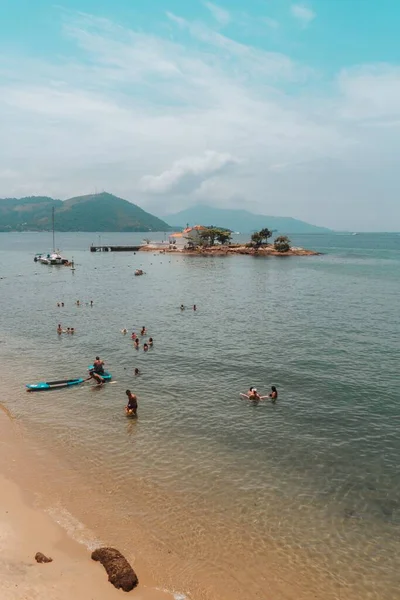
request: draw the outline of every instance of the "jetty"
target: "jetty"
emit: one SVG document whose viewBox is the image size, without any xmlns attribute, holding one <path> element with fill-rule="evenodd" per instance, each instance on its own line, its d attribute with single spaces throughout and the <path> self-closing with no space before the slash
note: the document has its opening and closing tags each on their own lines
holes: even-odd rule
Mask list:
<svg viewBox="0 0 400 600">
<path fill-rule="evenodd" d="M 125 246 L 103 245 L 93 245 L 93 243 L 90 247 L 90 251 L 93 252 L 135 252 L 139 251 L 142 247 L 141 245 L 133 246 Z"/>
</svg>

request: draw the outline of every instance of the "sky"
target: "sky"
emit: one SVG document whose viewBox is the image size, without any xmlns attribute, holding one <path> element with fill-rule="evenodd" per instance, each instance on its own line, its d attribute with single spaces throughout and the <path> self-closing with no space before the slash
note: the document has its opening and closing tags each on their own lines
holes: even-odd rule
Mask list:
<svg viewBox="0 0 400 600">
<path fill-rule="evenodd" d="M 307 2 L 287 0 L 226 0 L 219 2 L 184 0 L 0 0 L 0 197 L 46 195 L 62 199 L 105 190 L 127 199 L 162 217 L 202 202 L 221 208 L 243 208 L 261 214 L 292 217 L 340 230 L 369 231 L 400 231 L 400 40 L 400 1 L 394 0 L 314 0 Z"/>
</svg>

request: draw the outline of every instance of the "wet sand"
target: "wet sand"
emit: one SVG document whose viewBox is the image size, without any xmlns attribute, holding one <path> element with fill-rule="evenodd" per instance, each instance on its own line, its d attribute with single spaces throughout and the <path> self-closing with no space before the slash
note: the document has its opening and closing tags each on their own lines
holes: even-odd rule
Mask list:
<svg viewBox="0 0 400 600">
<path fill-rule="evenodd" d="M 91 560 L 91 548 L 71 538 L 62 526 L 58 523 L 38 505 L 37 496 L 40 492 L 40 479 L 37 480 L 37 489 L 31 484 L 34 479 L 35 464 L 29 454 L 20 429 L 13 421 L 11 415 L 5 416 L 3 411 L 0 415 L 1 444 L 0 477 L 1 494 L 0 499 L 0 594 L 2 600 L 26 600 L 30 599 L 53 600 L 115 600 L 123 595 L 122 591 L 115 589 L 108 581 L 107 574 L 101 565 Z M 172 600 L 174 595 L 155 589 L 149 575 L 143 571 L 143 567 L 137 567 L 132 557 L 127 557 L 137 572 L 139 579 L 139 586 L 132 592 L 136 600 Z M 34 559 L 36 552 L 40 552 L 52 558 L 54 562 L 39 564 Z"/>
</svg>

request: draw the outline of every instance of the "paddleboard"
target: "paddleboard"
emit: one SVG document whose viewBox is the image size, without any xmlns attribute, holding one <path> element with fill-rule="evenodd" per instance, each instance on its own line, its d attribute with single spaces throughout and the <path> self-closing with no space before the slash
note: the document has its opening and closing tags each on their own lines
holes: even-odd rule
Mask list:
<svg viewBox="0 0 400 600">
<path fill-rule="evenodd" d="M 82 384 L 85 380 L 82 378 L 74 378 L 76 379 L 65 380 L 61 380 L 46 382 L 41 382 L 34 384 L 26 384 L 27 391 L 44 391 L 52 389 L 59 389 L 76 385 Z"/>
</svg>

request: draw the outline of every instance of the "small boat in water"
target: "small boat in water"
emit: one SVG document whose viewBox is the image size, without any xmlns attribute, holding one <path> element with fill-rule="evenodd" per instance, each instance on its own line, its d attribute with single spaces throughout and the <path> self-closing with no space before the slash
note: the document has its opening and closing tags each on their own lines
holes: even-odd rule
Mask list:
<svg viewBox="0 0 400 600">
<path fill-rule="evenodd" d="M 45 391 L 53 389 L 58 389 L 82 384 L 85 380 L 82 378 L 74 378 L 76 379 L 62 380 L 53 381 L 45 382 L 41 382 L 34 384 L 26 384 L 27 391 Z"/>
<path fill-rule="evenodd" d="M 58 249 L 56 252 L 55 245 L 55 210 L 53 206 L 52 211 L 52 222 L 53 244 L 53 251 L 50 253 L 39 253 L 35 254 L 34 258 L 34 262 L 39 262 L 46 265 L 65 265 L 69 266 L 71 264 L 69 260 L 61 255 Z"/>
<path fill-rule="evenodd" d="M 64 257 L 58 252 L 53 252 L 51 253 L 42 253 L 36 254 L 34 258 L 34 262 L 40 262 L 41 264 L 52 265 L 71 265 L 68 259 Z"/>
</svg>

